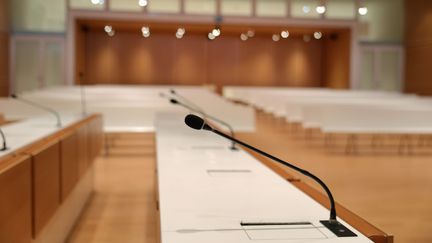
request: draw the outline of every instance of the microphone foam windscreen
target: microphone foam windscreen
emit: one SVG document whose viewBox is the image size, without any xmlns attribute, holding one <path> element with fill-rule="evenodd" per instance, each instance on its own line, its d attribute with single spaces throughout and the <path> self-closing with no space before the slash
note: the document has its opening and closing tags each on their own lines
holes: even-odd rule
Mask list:
<svg viewBox="0 0 432 243">
<path fill-rule="evenodd" d="M 203 119 L 195 115 L 190 114 L 185 117 L 185 121 L 186 125 L 187 125 L 192 128 L 197 130 L 201 130 L 203 127 L 205 123 Z"/>
</svg>

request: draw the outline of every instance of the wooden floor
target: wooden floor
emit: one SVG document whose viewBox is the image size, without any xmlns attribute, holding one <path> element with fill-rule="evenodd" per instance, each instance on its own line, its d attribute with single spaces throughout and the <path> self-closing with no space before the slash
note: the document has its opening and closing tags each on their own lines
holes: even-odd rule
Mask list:
<svg viewBox="0 0 432 243">
<path fill-rule="evenodd" d="M 349 209 L 385 231 L 395 235 L 395 243 L 425 243 L 432 242 L 432 157 L 428 155 L 401 155 L 397 153 L 375 154 L 367 153 L 351 154 L 327 152 L 321 140 L 311 141 L 306 139 L 303 133 L 289 131 L 284 124 L 264 115 L 257 115 L 257 132 L 252 134 L 238 134 L 241 138 L 256 146 L 303 167 L 321 177 L 333 191 L 336 200 Z M 95 194 L 68 242 L 73 243 L 84 243 L 139 242 L 152 243 L 156 242 L 156 216 L 154 182 L 155 159 L 153 153 L 141 153 L 135 136 L 126 148 L 114 152 L 111 156 L 99 158 L 96 163 Z M 314 182 L 308 183 L 320 189 Z"/>
</svg>

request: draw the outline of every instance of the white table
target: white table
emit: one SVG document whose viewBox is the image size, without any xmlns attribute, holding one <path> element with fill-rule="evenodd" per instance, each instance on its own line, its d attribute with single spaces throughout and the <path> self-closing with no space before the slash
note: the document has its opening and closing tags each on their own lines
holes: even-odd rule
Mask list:
<svg viewBox="0 0 432 243">
<path fill-rule="evenodd" d="M 188 128 L 183 121 L 184 117 L 171 114 L 159 114 L 156 121 L 157 161 L 162 243 L 229 243 L 256 242 L 260 243 L 289 242 L 371 242 L 368 238 L 362 235 L 346 223 L 340 221 L 359 236 L 351 238 L 338 238 L 318 222 L 329 218 L 329 211 L 247 153 L 242 150 L 235 152 L 228 149 L 230 142 L 207 131 L 198 131 Z M 289 222 L 308 221 L 312 224 L 300 227 L 285 226 L 269 227 L 258 226 L 252 227 L 240 226 L 241 221 L 257 222 L 262 221 L 278 221 Z"/>
<path fill-rule="evenodd" d="M 62 116 L 62 127 L 56 127 L 56 120 L 53 116 L 47 115 L 28 119 L 14 123 L 1 126 L 1 130 L 2 129 L 5 135 L 6 140 L 8 149 L 5 151 L 0 151 L 0 157 L 8 155 L 13 153 L 22 148 L 35 142 L 43 138 L 51 135 L 69 125 L 82 119 L 82 116 Z"/>
</svg>

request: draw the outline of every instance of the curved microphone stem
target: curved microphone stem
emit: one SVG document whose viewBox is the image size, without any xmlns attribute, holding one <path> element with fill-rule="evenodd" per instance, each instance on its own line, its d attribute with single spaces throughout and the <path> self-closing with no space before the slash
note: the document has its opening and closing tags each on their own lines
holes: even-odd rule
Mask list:
<svg viewBox="0 0 432 243">
<path fill-rule="evenodd" d="M 7 148 L 6 139 L 4 134 L 1 128 L 0 131 L 0 136 L 1 136 L 3 141 L 3 145 L 1 149 L 0 150 L 0 151 L 4 151 L 8 149 Z"/>
<path fill-rule="evenodd" d="M 21 97 L 19 97 L 15 96 L 14 98 L 20 101 L 30 105 L 47 111 L 55 116 L 57 120 L 57 124 L 56 125 L 57 127 L 61 127 L 62 125 L 60 116 L 57 111 L 48 107 L 43 106 L 28 100 Z"/>
<path fill-rule="evenodd" d="M 277 162 L 297 171 L 304 175 L 305 175 L 311 178 L 317 182 L 324 189 L 327 194 L 330 201 L 330 223 L 337 223 L 336 215 L 336 211 L 334 199 L 332 193 L 324 182 L 316 176 L 309 172 L 289 163 L 282 160 L 265 152 L 254 147 L 234 138 L 227 135 L 219 131 L 214 129 L 209 130 L 221 136 L 230 140 L 232 140 L 241 145 L 247 148 L 264 155 L 269 158 Z"/>
</svg>

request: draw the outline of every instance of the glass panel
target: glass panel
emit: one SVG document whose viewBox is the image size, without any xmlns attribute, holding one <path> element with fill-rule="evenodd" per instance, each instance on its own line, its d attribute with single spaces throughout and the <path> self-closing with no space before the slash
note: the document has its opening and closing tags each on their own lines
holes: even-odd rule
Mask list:
<svg viewBox="0 0 432 243">
<path fill-rule="evenodd" d="M 363 51 L 362 54 L 361 72 L 360 75 L 360 83 L 359 88 L 364 89 L 373 89 L 375 88 L 374 81 L 374 55 L 372 51 Z"/>
<path fill-rule="evenodd" d="M 161 12 L 168 13 L 179 13 L 180 11 L 180 1 L 178 0 L 158 0 L 154 1 L 154 0 L 153 1 L 149 1 L 148 6 L 149 11 L 152 12 L 158 12 L 163 13 Z"/>
<path fill-rule="evenodd" d="M 361 23 L 361 27 L 360 34 L 362 40 L 370 41 L 397 42 L 402 42 L 404 37 L 404 0 L 393 0 L 391 1 L 387 0 L 383 1 L 371 0 L 366 0 L 365 5 L 368 10 L 367 14 L 359 17 Z"/>
<path fill-rule="evenodd" d="M 39 55 L 39 41 L 35 40 L 24 40 L 19 40 L 15 42 L 15 60 L 13 64 L 14 66 L 14 72 L 15 78 L 14 82 L 15 84 L 15 88 L 14 92 L 20 93 L 20 92 L 32 90 L 36 89 L 40 86 L 39 79 L 40 58 Z"/>
<path fill-rule="evenodd" d="M 63 43 L 59 42 L 47 42 L 45 45 L 45 51 L 44 56 L 45 60 L 44 67 L 44 86 L 47 87 L 55 85 L 59 85 L 64 84 L 64 70 L 63 47 Z"/>
<path fill-rule="evenodd" d="M 233 15 L 248 16 L 252 15 L 252 2 L 249 0 L 222 0 L 221 5 L 221 11 L 222 15 Z"/>
<path fill-rule="evenodd" d="M 141 11 L 143 7 L 141 7 L 138 3 L 140 2 L 137 0 L 110 0 L 110 9 L 116 11 Z"/>
<path fill-rule="evenodd" d="M 105 2 L 102 0 L 93 0 L 96 4 L 92 3 L 92 0 L 74 0 L 70 0 L 70 7 L 74 9 L 86 9 L 99 10 L 103 10 L 105 7 Z"/>
<path fill-rule="evenodd" d="M 10 1 L 12 10 L 12 29 L 17 32 L 30 31 L 57 32 L 65 32 L 66 10 L 66 5 L 65 1 L 53 0 L 21 0 L 19 1 Z"/>
<path fill-rule="evenodd" d="M 318 6 L 319 2 L 316 0 L 292 0 L 290 10 L 291 8 L 291 16 L 295 17 L 306 18 L 319 18 L 320 16 L 316 11 L 316 7 Z"/>
<path fill-rule="evenodd" d="M 380 64 L 381 69 L 380 70 L 380 76 L 379 85 L 380 89 L 385 90 L 392 90 L 396 91 L 400 89 L 400 78 L 401 72 L 399 64 L 400 56 L 398 51 L 385 51 L 381 53 Z"/>
<path fill-rule="evenodd" d="M 355 1 L 351 0 L 328 0 L 327 2 L 327 6 L 326 17 L 330 19 L 354 19 L 355 17 L 355 10 L 356 12 L 355 5 Z"/>
<path fill-rule="evenodd" d="M 257 3 L 256 8 L 256 12 L 258 16 L 278 17 L 282 17 L 286 16 L 287 2 L 286 0 L 257 0 L 256 3 Z"/>
<path fill-rule="evenodd" d="M 185 11 L 186 13 L 195 14 L 202 14 L 215 15 L 217 10 L 216 9 L 216 1 L 214 0 L 185 0 Z"/>
</svg>

